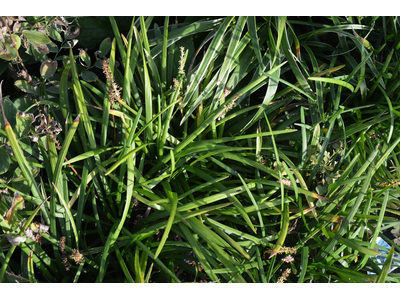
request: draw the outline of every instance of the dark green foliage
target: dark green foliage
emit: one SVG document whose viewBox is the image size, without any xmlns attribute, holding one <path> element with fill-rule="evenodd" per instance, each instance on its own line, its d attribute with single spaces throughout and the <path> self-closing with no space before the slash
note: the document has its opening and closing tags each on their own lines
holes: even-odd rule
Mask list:
<svg viewBox="0 0 400 300">
<path fill-rule="evenodd" d="M 70 18 L 31 17 L 11 21 L 22 26 L 4 34 L 11 39 L 12 33 L 24 42 L 17 49 L 22 61 L 14 57 L 0 62 L 0 72 L 4 79 L 0 139 L 1 177 L 0 220 L 0 281 L 9 282 L 213 282 L 398 282 L 398 276 L 389 272 L 400 250 L 398 225 L 399 185 L 398 132 L 400 68 L 396 19 L 391 17 L 182 17 L 176 19 L 165 17 L 88 17 Z M 377 253 L 376 239 L 389 229 L 394 236 L 390 256 L 382 269 L 373 258 Z M 13 215 L 13 234 L 21 241 L 13 247 L 8 241 L 9 227 L 6 217 L 16 190 L 27 204 Z M 25 232 L 23 218 L 31 221 L 40 208 L 35 235 Z M 9 61 L 14 68 L 1 68 Z M 19 94 L 9 88 L 13 83 Z M 12 127 L 4 127 L 7 118 Z"/>
</svg>

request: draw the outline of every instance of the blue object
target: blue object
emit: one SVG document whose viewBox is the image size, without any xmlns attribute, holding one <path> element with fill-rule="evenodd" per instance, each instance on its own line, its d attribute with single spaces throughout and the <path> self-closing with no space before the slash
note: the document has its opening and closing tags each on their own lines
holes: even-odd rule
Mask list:
<svg viewBox="0 0 400 300">
<path fill-rule="evenodd" d="M 390 246 L 387 242 L 380 237 L 378 237 L 376 243 L 376 244 L 385 248 L 389 250 L 386 250 L 388 251 L 377 248 L 380 253 L 388 254 L 391 247 Z M 373 260 L 377 263 L 380 268 L 382 269 L 382 267 L 386 259 L 387 258 L 377 255 L 379 256 L 373 257 L 370 258 Z M 389 271 L 389 273 L 390 273 L 397 268 L 396 266 L 392 266 Z M 396 255 L 392 256 L 400 259 L 400 256 Z M 398 263 L 393 261 L 394 264 L 399 265 Z M 368 272 L 368 274 L 375 274 L 372 272 Z"/>
</svg>

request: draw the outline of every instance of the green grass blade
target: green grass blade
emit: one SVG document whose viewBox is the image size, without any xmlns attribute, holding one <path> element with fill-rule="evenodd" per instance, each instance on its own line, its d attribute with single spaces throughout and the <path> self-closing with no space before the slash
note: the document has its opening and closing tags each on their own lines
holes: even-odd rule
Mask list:
<svg viewBox="0 0 400 300">
<path fill-rule="evenodd" d="M 255 54 L 261 69 L 264 69 L 263 62 L 260 49 L 259 40 L 258 36 L 257 35 L 256 21 L 256 17 L 252 16 L 251 18 L 250 15 L 247 19 L 247 24 L 251 38 L 251 42 L 253 47 L 253 50 Z"/>
<path fill-rule="evenodd" d="M 288 32 L 286 28 L 285 27 L 284 33 L 282 37 L 282 49 L 286 58 L 288 62 L 291 67 L 291 70 L 294 74 L 297 80 L 304 91 L 309 97 L 311 99 L 315 100 L 315 97 L 313 92 L 311 88 L 307 82 L 302 72 L 293 57 L 294 56 L 291 51 L 289 41 Z M 315 103 L 312 101 L 310 101 L 310 103 Z"/>
<path fill-rule="evenodd" d="M 374 83 L 368 92 L 368 94 L 367 98 L 371 98 L 370 97 L 373 93 L 375 90 L 378 85 L 379 87 L 379 83 L 383 76 L 387 73 L 390 61 L 391 61 L 395 48 L 394 50 L 393 48 L 387 57 L 385 62 L 380 72 L 379 78 L 378 76 L 376 79 L 375 81 L 374 79 Z M 381 86 L 381 90 L 383 89 Z M 372 54 L 372 53 L 373 52 L 369 53 Z M 367 56 L 370 57 L 370 55 Z"/>
<path fill-rule="evenodd" d="M 58 156 L 57 162 L 55 167 L 53 179 L 55 184 L 59 183 L 58 182 L 59 176 L 60 176 L 62 167 L 68 151 L 70 145 L 79 124 L 80 116 L 78 113 L 78 115 L 73 122 L 72 126 L 70 127 L 66 137 L 63 143 L 62 148 Z"/>
<path fill-rule="evenodd" d="M 161 79 L 162 83 L 166 86 L 167 82 L 167 57 L 168 37 L 168 30 L 169 18 L 167 15 L 164 20 L 164 27 L 163 36 L 162 49 L 161 68 Z"/>
<path fill-rule="evenodd" d="M 123 62 L 126 62 L 126 53 L 124 45 L 118 28 L 116 21 L 114 17 L 110 16 L 110 21 L 113 32 L 116 40 L 121 57 Z"/>
<path fill-rule="evenodd" d="M 383 88 L 379 85 L 378 86 L 378 87 L 385 98 L 387 102 L 389 114 L 390 114 L 390 122 L 389 133 L 387 134 L 387 138 L 386 142 L 389 143 L 393 133 L 394 129 L 394 112 L 391 100 L 390 99 Z"/>
<path fill-rule="evenodd" d="M 116 252 L 117 259 L 125 275 L 125 277 L 129 283 L 135 283 L 134 279 L 132 277 L 124 260 L 122 256 L 120 251 L 119 251 L 118 247 L 114 246 L 115 254 Z"/>
<path fill-rule="evenodd" d="M 268 80 L 268 88 L 260 108 L 257 112 L 253 117 L 246 125 L 242 130 L 243 131 L 254 123 L 259 120 L 259 119 L 265 112 L 275 95 L 278 88 L 279 81 L 278 79 L 280 75 L 281 71 L 281 66 L 284 64 L 281 64 L 274 68 L 270 68 L 274 70 L 270 70 L 271 73 Z"/>
<path fill-rule="evenodd" d="M 267 280 L 265 274 L 264 266 L 262 260 L 261 254 L 258 247 L 256 249 L 256 255 L 258 267 L 259 273 L 260 278 L 262 283 L 267 283 Z"/>
<path fill-rule="evenodd" d="M 67 203 L 57 187 L 53 182 L 53 186 L 61 201 L 68 216 L 72 226 L 74 235 L 75 237 L 75 242 L 77 246 L 78 250 L 79 248 L 79 238 L 75 222 L 71 212 L 69 208 Z"/>
<path fill-rule="evenodd" d="M 32 256 L 32 250 L 28 257 L 28 276 L 30 283 L 37 283 L 36 278 L 35 280 L 34 266 Z"/>
<path fill-rule="evenodd" d="M 201 245 L 195 238 L 193 234 L 184 224 L 180 223 L 178 224 L 184 235 L 185 237 L 191 246 L 196 256 L 199 260 L 199 261 L 202 265 L 203 266 L 206 273 L 210 278 L 211 280 L 215 281 L 219 280 L 219 279 L 213 271 L 202 250 L 202 246 Z"/>
<path fill-rule="evenodd" d="M 217 234 L 224 238 L 227 243 L 241 255 L 246 259 L 250 260 L 251 258 L 247 252 L 236 242 L 227 234 L 223 231 L 218 228 L 217 226 L 212 223 L 209 223 L 213 229 L 214 229 Z M 207 222 L 208 219 L 205 215 L 204 218 Z"/>
<path fill-rule="evenodd" d="M 81 274 L 82 274 L 82 270 L 85 264 L 84 262 L 80 264 L 77 271 L 73 281 L 73 283 L 77 283 Z"/>
<path fill-rule="evenodd" d="M 209 244 L 216 254 L 216 256 L 227 268 L 231 270 L 230 276 L 236 276 L 239 270 L 234 264 L 234 260 L 229 256 L 227 254 L 221 247 L 222 245 L 229 248 L 229 245 L 225 245 L 225 242 L 218 236 L 201 222 L 195 218 L 187 220 L 191 226 L 194 232 L 198 234 L 202 238 Z M 240 282 L 245 282 L 242 276 L 240 274 L 235 281 L 239 283 Z"/>
<path fill-rule="evenodd" d="M 107 176 L 111 173 L 119 166 L 134 154 L 136 153 L 147 146 L 155 143 L 150 143 L 148 144 L 144 144 L 130 151 L 121 158 L 115 163 L 111 166 L 105 174 L 105 176 Z"/>
<path fill-rule="evenodd" d="M 94 156 L 94 155 L 98 155 L 111 150 L 115 149 L 119 149 L 119 147 L 103 147 L 105 148 L 100 148 L 88 151 L 82 154 L 80 154 L 70 159 L 62 164 L 62 166 L 73 164 L 77 162 L 81 161 Z"/>
<path fill-rule="evenodd" d="M 6 270 L 9 265 L 9 264 L 11 257 L 15 250 L 17 246 L 12 245 L 9 249 L 3 263 L 1 268 L 0 271 L 0 283 L 2 283 L 4 282 L 4 278 Z"/>
<path fill-rule="evenodd" d="M 289 203 L 285 203 L 284 205 L 284 209 L 282 210 L 281 221 L 281 228 L 279 234 L 278 239 L 273 249 L 269 258 L 270 259 L 274 256 L 279 253 L 280 248 L 282 247 L 287 235 L 289 226 Z"/>
<path fill-rule="evenodd" d="M 377 279 L 377 283 L 385 283 L 388 273 L 389 273 L 393 258 L 394 252 L 394 247 L 391 247 L 389 252 L 384 263 L 382 267 L 382 270 Z"/>
<path fill-rule="evenodd" d="M 304 282 L 304 278 L 306 274 L 307 270 L 308 261 L 309 257 L 309 248 L 307 247 L 303 247 L 302 250 L 301 257 L 301 261 L 300 263 L 301 267 L 301 271 L 299 276 L 298 283 L 302 283 Z"/>
<path fill-rule="evenodd" d="M 326 257 L 330 252 L 340 237 L 342 237 L 347 230 L 350 223 L 353 219 L 368 189 L 372 177 L 376 170 L 380 167 L 400 141 L 400 136 L 393 143 L 385 152 L 377 162 L 375 166 L 368 171 L 367 178 L 364 182 L 362 186 L 361 190 L 353 206 L 352 207 L 350 212 L 332 240 L 324 251 L 320 254 L 320 258 Z M 374 158 L 378 152 L 377 146 L 375 150 L 370 156 L 366 164 L 369 165 Z"/>
<path fill-rule="evenodd" d="M 154 255 L 142 242 L 138 241 L 134 242 L 143 250 L 148 254 L 150 258 L 154 260 L 156 264 L 160 266 L 161 269 L 165 272 L 178 283 L 182 283 L 181 282 L 168 268 L 160 259 L 154 257 Z"/>
<path fill-rule="evenodd" d="M 150 122 L 153 117 L 153 105 L 152 94 L 151 83 L 147 66 L 146 62 L 146 58 L 145 51 L 141 46 L 142 44 L 142 40 L 136 28 L 134 28 L 135 37 L 138 45 L 140 46 L 143 61 L 144 81 L 144 86 L 145 108 L 145 112 L 146 124 L 147 122 L 148 126 L 146 129 L 146 139 L 144 140 L 151 141 L 152 141 L 153 133 L 153 124 Z"/>
<path fill-rule="evenodd" d="M 259 209 L 257 203 L 249 189 L 247 185 L 239 173 L 238 174 L 238 175 L 246 191 L 254 206 L 257 213 L 258 218 L 261 229 L 262 238 L 263 237 L 265 237 L 265 230 L 263 220 Z"/>
<path fill-rule="evenodd" d="M 200 83 L 200 82 L 205 76 L 209 66 L 211 63 L 216 50 L 222 42 L 224 34 L 227 29 L 229 25 L 233 20 L 233 17 L 226 17 L 223 21 L 215 35 L 197 71 L 196 76 L 190 84 L 188 91 L 187 91 L 183 100 L 183 106 L 186 106 L 193 96 L 195 91 Z M 185 121 L 183 120 L 181 124 Z"/>
<path fill-rule="evenodd" d="M 224 94 L 226 91 L 227 83 L 229 74 L 231 71 L 235 63 L 239 58 L 240 51 L 237 51 L 240 46 L 240 37 L 242 33 L 244 27 L 246 23 L 246 17 L 239 17 L 236 24 L 225 55 L 224 60 L 218 74 L 218 85 L 213 100 L 213 107 L 219 106 L 223 103 L 222 99 L 225 97 Z M 218 104 L 218 101 L 222 103 Z"/>
<path fill-rule="evenodd" d="M 114 237 L 116 235 L 114 235 L 116 228 L 119 224 L 115 221 L 111 229 L 105 244 L 101 258 L 99 272 L 95 282 L 97 283 L 102 282 L 106 273 L 106 263 L 108 259 L 109 254 L 113 251 L 111 251 L 116 240 Z"/>
<path fill-rule="evenodd" d="M 171 229 L 175 216 L 178 203 L 178 198 L 177 193 L 173 192 L 172 191 L 170 186 L 167 182 L 163 181 L 163 185 L 167 194 L 167 196 L 171 204 L 171 208 L 170 215 L 167 222 L 163 235 L 160 242 L 154 255 L 154 258 L 157 258 L 161 251 L 167 239 Z"/>
<path fill-rule="evenodd" d="M 345 239 L 347 238 L 340 237 L 339 240 L 339 242 L 353 249 L 369 256 L 376 256 L 380 253 L 379 252 L 371 249 L 366 248 L 361 246 L 356 242 L 350 239 Z M 326 232 L 327 232 L 330 238 L 334 238 L 335 237 L 335 233 L 327 230 Z"/>
<path fill-rule="evenodd" d="M 123 101 L 129 105 L 130 103 L 130 90 L 131 92 L 130 83 L 131 82 L 130 78 L 132 75 L 132 70 L 135 70 L 128 67 L 125 68 L 122 90 L 123 89 L 122 97 Z M 133 35 L 134 22 L 134 18 L 133 17 L 130 29 L 130 34 L 128 40 L 127 51 L 125 63 L 125 66 L 130 66 L 131 64 L 132 41 Z"/>
<path fill-rule="evenodd" d="M 354 89 L 352 85 L 344 81 L 338 79 L 321 77 L 309 77 L 308 80 L 320 82 L 324 82 L 334 84 L 343 86 L 347 88 L 352 92 L 354 91 Z"/>
<path fill-rule="evenodd" d="M 389 198 L 389 190 L 387 190 L 385 194 L 384 200 L 382 203 L 381 210 L 380 208 L 379 218 L 377 223 L 375 226 L 376 229 L 375 229 L 371 242 L 370 249 L 374 249 L 375 245 L 376 245 L 376 241 L 380 233 L 380 230 L 378 229 L 382 228 L 382 224 L 383 218 L 384 218 L 388 200 Z M 366 255 L 360 263 L 360 265 L 359 269 L 361 269 L 365 264 L 368 260 L 369 256 Z"/>
<path fill-rule="evenodd" d="M 218 18 L 220 19 L 205 20 L 201 20 L 182 27 L 175 27 L 169 32 L 168 37 L 169 42 L 174 43 L 178 40 L 188 36 L 193 35 L 197 33 L 209 31 L 218 26 L 223 22 L 224 18 Z M 154 47 L 153 53 L 153 57 L 161 51 L 161 46 L 158 40 L 149 40 L 150 46 L 154 46 L 158 44 L 160 46 L 157 50 L 157 47 Z M 170 43 L 167 45 L 170 46 Z"/>
<path fill-rule="evenodd" d="M 91 149 L 98 148 L 95 141 L 93 129 L 89 119 L 89 115 L 87 109 L 87 107 L 80 83 L 76 65 L 74 59 L 73 55 L 72 48 L 70 48 L 70 56 L 69 56 L 72 74 L 73 83 L 73 87 L 74 93 L 76 97 L 76 102 L 77 102 L 83 125 L 84 125 L 86 133 L 88 137 Z"/>
</svg>

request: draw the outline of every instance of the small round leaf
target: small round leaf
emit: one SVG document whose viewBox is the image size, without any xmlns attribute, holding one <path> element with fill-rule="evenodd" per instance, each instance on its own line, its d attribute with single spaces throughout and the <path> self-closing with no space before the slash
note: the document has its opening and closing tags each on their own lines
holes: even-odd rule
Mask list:
<svg viewBox="0 0 400 300">
<path fill-rule="evenodd" d="M 90 57 L 85 50 L 81 49 L 79 49 L 79 57 L 81 61 L 82 66 L 87 67 L 85 68 L 90 68 L 91 64 L 91 60 Z"/>
<path fill-rule="evenodd" d="M 40 68 L 40 72 L 41 76 L 45 79 L 48 79 L 56 72 L 58 65 L 57 61 L 54 61 L 50 59 L 46 59 L 41 65 Z"/>
<path fill-rule="evenodd" d="M 111 38 L 105 38 L 101 43 L 99 49 L 101 52 L 99 53 L 99 57 L 101 58 L 105 58 L 111 50 L 112 42 Z"/>
<path fill-rule="evenodd" d="M 81 76 L 83 80 L 84 80 L 88 82 L 93 82 L 97 81 L 98 77 L 96 74 L 90 71 L 85 71 L 79 74 L 81 75 Z"/>
</svg>

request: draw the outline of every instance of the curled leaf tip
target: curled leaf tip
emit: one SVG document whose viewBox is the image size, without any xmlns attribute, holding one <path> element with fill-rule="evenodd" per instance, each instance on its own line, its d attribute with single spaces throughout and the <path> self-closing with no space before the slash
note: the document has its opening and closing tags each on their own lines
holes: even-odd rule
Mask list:
<svg viewBox="0 0 400 300">
<path fill-rule="evenodd" d="M 11 245 L 14 246 L 18 245 L 19 243 L 24 242 L 26 241 L 26 237 L 20 236 L 14 236 L 10 234 L 6 233 L 7 238 Z"/>
</svg>

